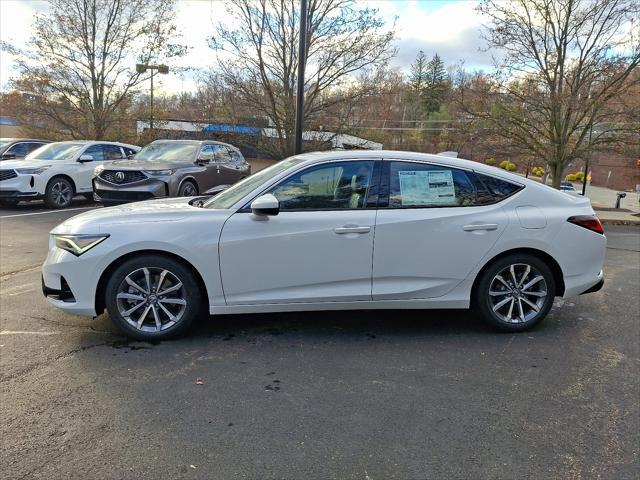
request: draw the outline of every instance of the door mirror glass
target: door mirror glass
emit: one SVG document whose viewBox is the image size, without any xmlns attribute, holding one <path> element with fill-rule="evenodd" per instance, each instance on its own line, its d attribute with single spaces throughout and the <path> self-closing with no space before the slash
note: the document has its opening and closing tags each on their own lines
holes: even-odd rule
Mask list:
<svg viewBox="0 0 640 480">
<path fill-rule="evenodd" d="M 253 214 L 261 216 L 269 216 L 278 215 L 279 211 L 279 202 L 275 196 L 271 194 L 265 194 L 255 199 L 251 204 L 251 209 Z"/>
<path fill-rule="evenodd" d="M 12 159 L 16 158 L 16 155 L 13 153 L 8 152 L 3 154 L 2 154 L 1 158 L 6 160 L 7 159 Z"/>
<path fill-rule="evenodd" d="M 84 163 L 82 162 L 89 162 L 93 161 L 93 157 L 92 155 L 84 154 L 79 157 L 78 162 Z"/>
</svg>

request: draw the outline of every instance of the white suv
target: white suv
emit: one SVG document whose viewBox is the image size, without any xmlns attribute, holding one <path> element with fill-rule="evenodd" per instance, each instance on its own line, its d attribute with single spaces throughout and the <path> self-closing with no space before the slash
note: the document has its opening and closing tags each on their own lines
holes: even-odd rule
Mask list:
<svg viewBox="0 0 640 480">
<path fill-rule="evenodd" d="M 43 199 L 48 208 L 66 208 L 76 194 L 84 194 L 89 200 L 93 198 L 92 178 L 95 167 L 99 164 L 126 158 L 138 152 L 141 147 L 115 142 L 78 140 L 59 142 L 48 144 L 34 151 L 23 160 L 13 160 L 3 161 L 0 165 L 0 205 L 14 205 L 23 200 Z"/>
</svg>

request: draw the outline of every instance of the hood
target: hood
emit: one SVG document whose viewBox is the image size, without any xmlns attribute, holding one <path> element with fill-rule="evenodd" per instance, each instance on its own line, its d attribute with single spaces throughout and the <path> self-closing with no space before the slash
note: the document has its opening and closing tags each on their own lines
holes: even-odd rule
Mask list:
<svg viewBox="0 0 640 480">
<path fill-rule="evenodd" d="M 194 165 L 194 164 L 191 160 L 167 161 L 148 161 L 131 159 L 129 160 L 118 160 L 104 165 L 105 169 L 112 170 L 163 170 L 181 168 Z"/>
<path fill-rule="evenodd" d="M 144 223 L 159 222 L 165 223 L 178 221 L 190 215 L 209 212 L 227 217 L 233 212 L 217 210 L 207 210 L 189 205 L 190 198 L 182 197 L 138 202 L 110 207 L 100 208 L 82 213 L 67 220 L 53 229 L 51 233 L 98 233 L 106 231 L 109 225 L 124 224 L 140 225 Z"/>
</svg>

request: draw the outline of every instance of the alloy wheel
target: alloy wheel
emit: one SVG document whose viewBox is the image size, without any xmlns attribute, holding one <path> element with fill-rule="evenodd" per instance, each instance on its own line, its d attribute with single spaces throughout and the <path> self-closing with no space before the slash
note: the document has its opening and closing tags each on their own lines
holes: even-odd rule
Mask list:
<svg viewBox="0 0 640 480">
<path fill-rule="evenodd" d="M 59 206 L 64 206 L 68 204 L 71 200 L 72 194 L 72 190 L 70 186 L 65 181 L 58 180 L 53 184 L 51 188 L 51 192 L 52 198 L 55 204 Z"/>
<path fill-rule="evenodd" d="M 159 332 L 172 327 L 181 320 L 187 307 L 187 293 L 182 281 L 173 273 L 167 269 L 155 267 L 143 267 L 132 272 L 125 277 L 118 288 L 116 298 L 118 311 L 124 320 L 130 325 L 138 330 L 146 332 Z"/>
<path fill-rule="evenodd" d="M 548 288 L 543 275 L 534 267 L 525 263 L 514 263 L 502 270 L 491 280 L 488 294 L 489 304 L 494 314 L 502 321 L 508 323 L 524 323 L 533 320 L 543 308 L 548 295 Z"/>
<path fill-rule="evenodd" d="M 183 196 L 187 197 L 196 196 L 197 192 L 195 187 L 192 183 L 188 182 L 183 186 L 182 192 Z"/>
</svg>

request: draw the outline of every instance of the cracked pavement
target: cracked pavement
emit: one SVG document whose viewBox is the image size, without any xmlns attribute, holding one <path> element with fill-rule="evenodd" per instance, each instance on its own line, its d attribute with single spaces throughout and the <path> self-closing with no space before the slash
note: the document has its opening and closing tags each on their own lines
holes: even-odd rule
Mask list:
<svg viewBox="0 0 640 480">
<path fill-rule="evenodd" d="M 95 319 L 68 316 L 49 305 L 41 295 L 39 266 L 47 251 L 47 232 L 58 222 L 79 212 L 58 212 L 8 218 L 22 210 L 0 210 L 0 429 L 0 467 L 4 478 L 372 478 L 636 478 L 640 469 L 640 324 L 640 230 L 636 227 L 609 227 L 605 288 L 600 292 L 557 303 L 550 317 L 533 331 L 515 335 L 492 333 L 469 312 L 429 311 L 330 312 L 229 316 L 203 319 L 187 337 L 154 345 L 129 341 L 118 335 L 105 315 Z"/>
</svg>

